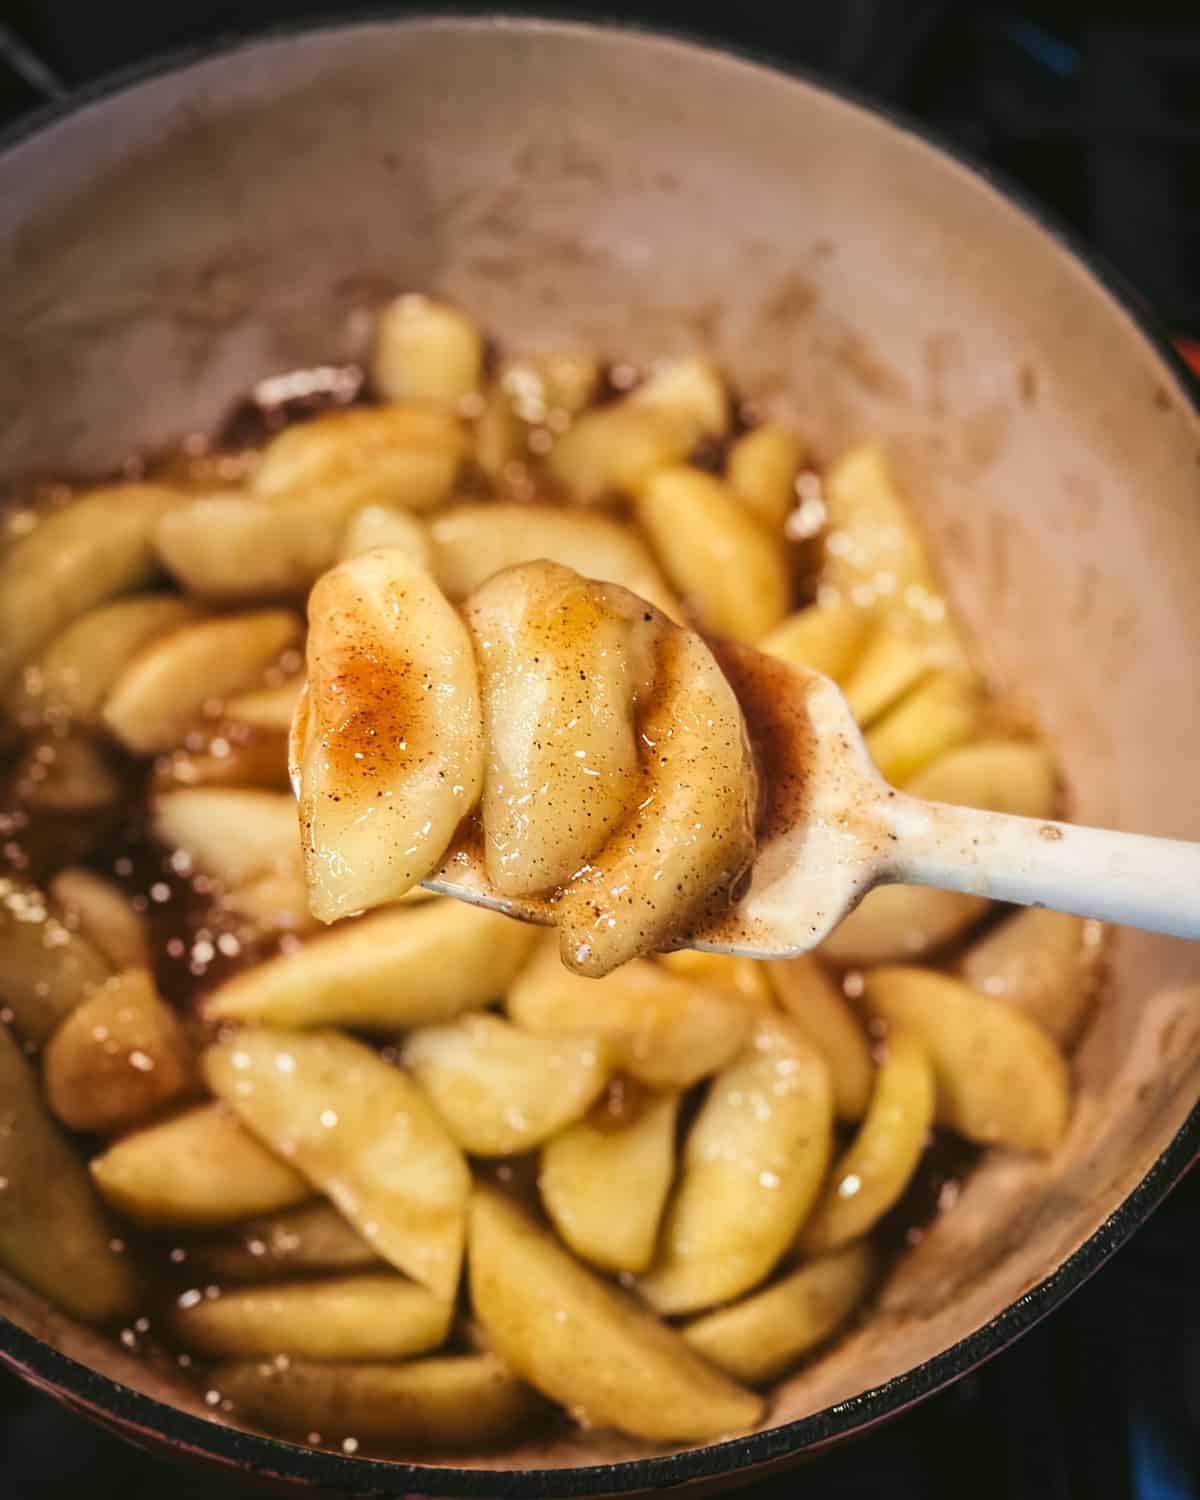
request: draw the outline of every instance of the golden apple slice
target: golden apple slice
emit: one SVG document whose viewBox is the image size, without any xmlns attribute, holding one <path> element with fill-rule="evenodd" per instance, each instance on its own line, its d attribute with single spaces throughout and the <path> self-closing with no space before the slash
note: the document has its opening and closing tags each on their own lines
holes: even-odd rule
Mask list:
<svg viewBox="0 0 1200 1500">
<path fill-rule="evenodd" d="M 222 1363 L 209 1372 L 208 1384 L 231 1402 L 234 1415 L 258 1422 L 270 1431 L 284 1430 L 303 1437 L 315 1432 L 326 1443 L 362 1441 L 409 1449 L 469 1448 L 493 1444 L 527 1430 L 540 1409 L 540 1403 L 494 1354 L 472 1354 L 418 1359 L 395 1363 L 338 1365 L 292 1359 L 282 1366 L 274 1360 Z"/>
<path fill-rule="evenodd" d="M 115 680 L 141 649 L 175 628 L 199 619 L 202 610 L 195 603 L 169 594 L 143 594 L 100 606 L 78 617 L 26 664 L 9 689 L 7 704 L 10 715 L 24 729 L 75 722 L 86 725 L 98 724 L 101 706 Z"/>
<path fill-rule="evenodd" d="M 70 929 L 52 909 L 43 891 L 9 875 L 0 879 L 0 994 L 23 1041 L 41 1045 L 84 997 L 113 972 L 108 959 L 80 932 Z"/>
<path fill-rule="evenodd" d="M 381 548 L 398 548 L 406 553 L 415 565 L 431 573 L 433 569 L 432 543 L 426 524 L 420 517 L 395 506 L 372 504 L 359 510 L 352 516 L 341 540 L 340 557 L 346 559 Z"/>
<path fill-rule="evenodd" d="M 0 1136 L 0 1265 L 71 1315 L 90 1322 L 105 1322 L 131 1312 L 140 1293 L 129 1261 L 113 1243 L 113 1230 L 106 1220 L 80 1159 L 48 1115 L 35 1075 L 14 1037 L 0 1024 L 0 1095 L 3 1125 Z"/>
<path fill-rule="evenodd" d="M 818 962 L 807 954 L 798 958 L 763 964 L 779 1003 L 824 1058 L 830 1070 L 836 1115 L 839 1120 L 859 1120 L 866 1112 L 874 1081 L 874 1069 L 866 1036 L 855 1013 Z"/>
<path fill-rule="evenodd" d="M 649 1098 L 630 1121 L 614 1123 L 600 1107 L 543 1146 L 539 1182 L 542 1202 L 559 1235 L 579 1256 L 604 1269 L 637 1273 L 646 1270 L 653 1257 L 659 1226 L 674 1174 L 678 1095 L 668 1094 Z"/>
<path fill-rule="evenodd" d="M 142 755 L 170 749 L 178 744 L 206 706 L 256 684 L 287 648 L 300 640 L 303 626 L 297 616 L 287 610 L 263 610 L 182 625 L 137 654 L 115 681 L 101 712 L 105 725 L 127 749 Z"/>
<path fill-rule="evenodd" d="M 1057 1046 L 1036 1024 L 1002 1002 L 979 993 L 961 981 L 928 969 L 895 966 L 877 968 L 866 975 L 864 997 L 870 1012 L 890 1026 L 911 1032 L 930 1055 L 936 1082 L 936 1122 L 980 1144 L 1001 1144 L 1032 1152 L 1049 1153 L 1065 1133 L 1070 1111 L 1069 1071 Z"/>
<path fill-rule="evenodd" d="M 702 629 L 733 640 L 754 644 L 786 618 L 791 590 L 786 547 L 781 533 L 773 536 L 747 510 L 720 479 L 686 464 L 654 470 L 637 486 L 635 510 L 672 585 L 696 613 Z"/>
<path fill-rule="evenodd" d="M 868 1110 L 851 1144 L 836 1163 L 817 1204 L 804 1227 L 799 1243 L 810 1254 L 835 1250 L 864 1235 L 902 1195 L 927 1143 L 934 1118 L 935 1084 L 932 1064 L 922 1044 L 898 1027 L 889 1031 L 885 1058 L 878 1071 Z"/>
<path fill-rule="evenodd" d="M 868 1244 L 860 1242 L 812 1260 L 770 1286 L 738 1302 L 699 1317 L 681 1328 L 682 1337 L 711 1363 L 747 1384 L 760 1384 L 780 1377 L 798 1358 L 826 1340 L 860 1305 L 870 1286 L 876 1263 Z"/>
<path fill-rule="evenodd" d="M 627 526 L 608 516 L 540 504 L 488 502 L 454 504 L 430 519 L 437 580 L 450 599 L 460 600 L 498 571 L 520 563 L 544 559 L 575 570 L 585 577 L 619 584 L 676 619 L 680 609 L 643 540 Z"/>
<path fill-rule="evenodd" d="M 1008 1004 L 1036 1023 L 1061 1045 L 1068 1045 L 1077 1036 L 1096 990 L 1103 947 L 1103 927 L 1097 922 L 1045 909 L 1029 908 L 1016 913 L 973 943 L 961 960 L 961 974 L 973 987 Z"/>
<path fill-rule="evenodd" d="M 204 1011 L 212 1020 L 260 1023 L 284 1028 L 340 1024 L 384 1033 L 447 1021 L 467 1010 L 476 1009 L 502 994 L 538 940 L 538 929 L 492 912 L 449 899 L 404 904 L 343 925 L 303 947 L 233 976 L 210 993 Z"/>
<path fill-rule="evenodd" d="M 151 829 L 156 839 L 168 849 L 185 853 L 196 868 L 232 887 L 270 871 L 299 870 L 301 856 L 299 819 L 295 800 L 289 793 L 240 788 L 206 787 L 181 789 L 159 795 L 152 804 Z"/>
<path fill-rule="evenodd" d="M 90 1162 L 93 1179 L 105 1199 L 126 1217 L 145 1227 L 208 1229 L 297 1205 L 312 1195 L 312 1188 L 292 1167 L 261 1145 L 226 1108 L 211 1103 L 122 1137 Z"/>
<path fill-rule="evenodd" d="M 689 924 L 701 918 L 708 903 L 726 893 L 753 860 L 758 783 L 738 700 L 706 644 L 693 632 L 669 627 L 658 641 L 655 688 L 637 723 L 643 747 L 644 778 L 640 805 L 564 891 L 555 908 L 563 962 L 594 978 L 687 933 Z"/>
<path fill-rule="evenodd" d="M 742 1295 L 765 1277 L 793 1240 L 818 1195 L 833 1145 L 832 1083 L 824 1060 L 792 1020 L 781 1016 L 758 1018 L 746 1053 L 715 1079 L 686 1140 L 679 1184 L 667 1213 L 658 1260 L 639 1285 L 644 1296 L 659 1312 L 670 1315 L 695 1311 Z"/>
<path fill-rule="evenodd" d="M 149 971 L 131 969 L 104 982 L 65 1019 L 47 1043 L 43 1055 L 43 1077 L 48 1103 L 57 1117 L 71 1129 L 110 1135 L 137 1126 L 177 1097 L 194 1089 L 197 1079 L 192 1051 L 176 1013 L 159 998 Z"/>
<path fill-rule="evenodd" d="M 846 700 L 860 726 L 869 726 L 917 685 L 930 671 L 930 655 L 923 643 L 880 626 L 871 633 L 844 685 Z"/>
<path fill-rule="evenodd" d="M 337 1032 L 292 1033 L 251 1028 L 209 1048 L 201 1059 L 206 1079 L 215 1094 L 235 1110 L 243 1124 L 329 1198 L 383 1258 L 442 1298 L 452 1298 L 457 1285 L 463 1248 L 470 1177 L 461 1152 L 412 1079 L 365 1046 Z"/>
<path fill-rule="evenodd" d="M 775 1006 L 766 963 L 734 955 L 701 951 L 696 949 L 681 949 L 673 952 L 657 955 L 654 962 L 673 973 L 737 997 L 753 1011 L 771 1010 Z"/>
<path fill-rule="evenodd" d="M 640 799 L 641 783 L 634 705 L 653 677 L 655 626 L 634 597 L 592 584 L 567 568 L 543 562 L 520 565 L 500 572 L 468 597 L 464 609 L 480 667 L 487 752 L 482 808 L 486 867 L 490 883 L 504 895 L 549 891 L 569 880 L 604 843 Z"/>
<path fill-rule="evenodd" d="M 482 377 L 484 353 L 483 338 L 472 320 L 452 306 L 412 292 L 395 298 L 378 313 L 369 369 L 374 390 L 388 399 L 418 398 L 452 404 L 478 390 Z"/>
<path fill-rule="evenodd" d="M 714 1438 L 753 1427 L 762 1414 L 762 1403 L 698 1357 L 677 1333 L 658 1321 L 636 1302 L 582 1266 L 512 1203 L 491 1191 L 477 1189 L 471 1204 L 469 1271 L 472 1307 L 492 1346 L 516 1372 L 588 1425 L 617 1428 L 636 1436 L 660 1440 Z"/>
<path fill-rule="evenodd" d="M 231 697 L 225 704 L 226 719 L 260 730 L 275 731 L 286 736 L 290 731 L 297 704 L 306 679 L 302 673 L 288 678 L 277 686 L 256 689 Z"/>
<path fill-rule="evenodd" d="M 327 1201 L 315 1200 L 287 1211 L 242 1221 L 226 1236 L 190 1246 L 186 1265 L 197 1267 L 204 1276 L 215 1282 L 260 1282 L 308 1272 L 351 1272 L 371 1268 L 377 1270 L 384 1264 L 366 1241 Z"/>
<path fill-rule="evenodd" d="M 381 1272 L 222 1291 L 214 1300 L 191 1288 L 178 1296 L 168 1318 L 172 1333 L 182 1347 L 209 1358 L 285 1355 L 317 1360 L 389 1360 L 436 1349 L 446 1338 L 453 1309 L 452 1301 L 436 1297 L 429 1290 L 394 1273 Z"/>
<path fill-rule="evenodd" d="M 555 939 L 543 939 L 533 958 L 508 986 L 506 1004 L 509 1017 L 525 1030 L 542 1036 L 599 1036 L 607 1042 L 615 1063 L 651 1088 L 684 1089 L 725 1065 L 739 1052 L 748 1033 L 749 1008 L 723 991 L 685 979 L 652 962 L 635 959 L 600 980 L 583 978 L 562 967 Z"/>
<path fill-rule="evenodd" d="M 982 704 L 980 681 L 966 672 L 944 671 L 929 675 L 876 722 L 865 736 L 867 748 L 884 779 L 896 785 L 905 785 L 940 756 L 969 740 L 979 726 Z"/>
<path fill-rule="evenodd" d="M 726 468 L 729 485 L 740 500 L 761 523 L 773 531 L 781 533 L 786 519 L 796 504 L 795 482 L 804 456 L 805 444 L 793 433 L 768 422 L 745 433 L 730 448 Z"/>
<path fill-rule="evenodd" d="M 182 499 L 181 493 L 161 486 L 132 484 L 97 489 L 83 494 L 64 507 L 42 514 L 31 532 L 13 544 L 0 563 L 0 683 L 7 683 L 36 650 L 64 630 L 74 619 L 110 599 L 147 585 L 157 572 L 151 536 L 162 516 Z"/>
<path fill-rule="evenodd" d="M 871 630 L 872 620 L 869 612 L 850 605 L 825 606 L 813 605 L 790 615 L 757 643 L 757 649 L 791 664 L 819 672 L 843 684 L 849 676 Z"/>
<path fill-rule="evenodd" d="M 407 1038 L 403 1059 L 457 1142 L 473 1156 L 505 1156 L 530 1151 L 584 1115 L 604 1089 L 610 1071 L 607 1050 L 597 1038 L 545 1038 L 531 1035 L 495 1016 L 476 1013 L 445 1026 L 420 1029 Z"/>
<path fill-rule="evenodd" d="M 60 871 L 50 882 L 50 897 L 62 912 L 65 925 L 93 945 L 115 970 L 146 969 L 151 965 L 151 941 L 146 920 L 119 886 L 82 867 L 69 867 Z"/>
<path fill-rule="evenodd" d="M 314 915 L 325 922 L 397 899 L 436 869 L 460 821 L 475 807 L 483 787 L 484 743 L 477 668 L 467 627 L 429 576 L 402 552 L 395 549 L 361 555 L 323 575 L 309 601 L 308 686 L 297 713 L 293 745 L 310 901 Z"/>
</svg>

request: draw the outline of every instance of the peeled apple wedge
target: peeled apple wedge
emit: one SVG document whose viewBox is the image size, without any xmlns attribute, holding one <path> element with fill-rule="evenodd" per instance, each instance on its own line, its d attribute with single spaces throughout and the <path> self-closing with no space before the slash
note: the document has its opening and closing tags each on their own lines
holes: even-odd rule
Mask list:
<svg viewBox="0 0 1200 1500">
<path fill-rule="evenodd" d="M 95 1185 L 112 1207 L 144 1228 L 209 1228 L 235 1223 L 256 1214 L 266 1214 L 297 1205 L 313 1194 L 308 1182 L 243 1128 L 234 1114 L 218 1104 L 208 1104 L 121 1137 L 91 1162 L 90 1168 Z"/>
<path fill-rule="evenodd" d="M 904 786 L 940 756 L 969 740 L 978 728 L 982 706 L 982 691 L 978 680 L 966 672 L 942 671 L 926 677 L 872 725 L 865 735 L 866 747 L 884 779 L 894 785 Z"/>
<path fill-rule="evenodd" d="M 168 1319 L 174 1336 L 183 1347 L 209 1358 L 285 1355 L 317 1360 L 388 1360 L 425 1352 L 444 1343 L 454 1305 L 449 1299 L 439 1299 L 422 1286 L 393 1272 L 382 1272 L 222 1291 L 214 1300 L 190 1290 L 178 1297 Z"/>
<path fill-rule="evenodd" d="M 464 1242 L 470 1178 L 463 1155 L 412 1079 L 362 1044 L 336 1032 L 298 1033 L 248 1028 L 209 1048 L 201 1060 L 208 1085 L 256 1136 L 295 1167 L 317 1189 L 325 1194 L 383 1258 L 445 1300 L 453 1296 L 457 1285 Z"/>
<path fill-rule="evenodd" d="M 156 753 L 177 746 L 208 703 L 217 702 L 258 682 L 286 649 L 301 640 L 302 623 L 294 613 L 284 610 L 262 610 L 185 624 L 139 652 L 114 682 L 102 711 L 103 723 L 126 748 L 138 754 Z"/>
<path fill-rule="evenodd" d="M 79 933 L 117 970 L 149 968 L 151 961 L 151 946 L 146 920 L 119 886 L 82 867 L 69 867 L 60 871 L 50 882 L 50 897 L 59 909 L 69 930 Z"/>
<path fill-rule="evenodd" d="M 605 515 L 540 504 L 486 502 L 454 504 L 435 514 L 429 522 L 434 551 L 434 574 L 450 599 L 460 600 L 498 571 L 518 564 L 543 559 L 575 570 L 582 576 L 623 586 L 674 618 L 679 618 L 679 606 L 644 542 L 627 526 Z"/>
<path fill-rule="evenodd" d="M 871 970 L 865 978 L 864 1001 L 871 1014 L 893 1027 L 907 1031 L 924 1047 L 931 1061 L 936 1083 L 935 1121 L 981 1145 L 1005 1145 L 1036 1153 L 1050 1153 L 1064 1135 L 1070 1111 L 1069 1071 L 1058 1048 L 1036 1024 L 1003 1003 L 971 989 L 968 985 L 933 970 L 895 966 Z"/>
<path fill-rule="evenodd" d="M 533 1149 L 584 1115 L 606 1086 L 609 1070 L 607 1048 L 596 1038 L 544 1038 L 528 1034 L 498 1017 L 481 1013 L 462 1017 L 446 1026 L 426 1028 L 410 1034 L 403 1051 L 404 1061 L 458 1144 L 473 1156 L 511 1156 Z"/>
<path fill-rule="evenodd" d="M 584 978 L 562 967 L 555 939 L 542 939 L 532 959 L 507 988 L 506 1007 L 510 1018 L 525 1030 L 541 1036 L 599 1036 L 608 1044 L 614 1063 L 651 1088 L 684 1089 L 727 1064 L 740 1050 L 749 1030 L 750 1015 L 746 1006 L 726 992 L 682 978 L 650 960 L 633 960 L 599 980 Z"/>
<path fill-rule="evenodd" d="M 763 965 L 779 1004 L 824 1058 L 830 1070 L 836 1115 L 839 1120 L 859 1120 L 867 1110 L 874 1082 L 874 1069 L 867 1039 L 858 1017 L 830 978 L 815 959 L 807 955 Z"/>
<path fill-rule="evenodd" d="M 1035 1022 L 1062 1046 L 1068 1044 L 1078 1033 L 1095 990 L 1103 944 L 1103 929 L 1098 922 L 1044 909 L 1030 908 L 1017 912 L 975 942 L 962 957 L 961 974 L 974 988 L 1005 1003 Z"/>
<path fill-rule="evenodd" d="M 378 315 L 369 366 L 373 389 L 388 399 L 418 398 L 452 404 L 477 390 L 481 383 L 484 352 L 483 338 L 474 323 L 456 308 L 419 294 L 403 294 L 386 305 Z"/>
<path fill-rule="evenodd" d="M 808 1253 L 833 1251 L 864 1235 L 902 1195 L 927 1143 L 934 1118 L 935 1086 L 933 1067 L 922 1044 L 898 1027 L 889 1032 L 885 1059 L 877 1073 L 870 1106 L 851 1144 L 837 1161 L 817 1203 L 802 1232 L 800 1246 Z"/>
<path fill-rule="evenodd" d="M 985 898 L 926 887 L 894 885 L 874 889 L 822 944 L 821 954 L 841 966 L 911 960 L 936 950 L 966 929 L 989 908 Z M 910 781 L 905 790 L 918 798 L 1036 818 L 1053 816 L 1057 793 L 1052 761 L 1042 745 L 999 740 L 981 742 L 948 751 Z"/>
<path fill-rule="evenodd" d="M 532 563 L 503 570 L 469 596 L 463 608 L 479 663 L 487 747 L 482 806 L 485 862 L 490 883 L 505 895 L 521 895 L 550 890 L 570 879 L 620 824 L 640 795 L 639 758 L 634 713 L 634 700 L 646 691 L 654 671 L 654 625 L 646 622 L 640 600 L 597 585 L 556 564 Z"/>
<path fill-rule="evenodd" d="M 295 1028 L 337 1024 L 388 1032 L 444 1022 L 465 1011 L 478 1008 L 502 994 L 538 940 L 537 928 L 462 902 L 448 899 L 400 905 L 342 925 L 301 948 L 239 973 L 216 988 L 205 1001 L 205 1013 L 211 1020 L 255 1023 Z"/>
<path fill-rule="evenodd" d="M 921 681 L 930 670 L 929 653 L 922 643 L 881 626 L 870 635 L 844 685 L 846 700 L 860 726 L 868 726 Z"/>
<path fill-rule="evenodd" d="M 641 1293 L 659 1313 L 673 1315 L 695 1311 L 738 1297 L 761 1280 L 790 1245 L 818 1195 L 834 1143 L 832 1088 L 827 1064 L 794 1023 L 783 1016 L 758 1019 L 745 1054 L 715 1079 L 685 1142 L 678 1187 L 667 1213 L 657 1260 L 640 1284 Z"/>
<path fill-rule="evenodd" d="M 475 805 L 483 788 L 484 740 L 477 668 L 467 627 L 431 578 L 402 551 L 394 549 L 361 555 L 324 574 L 309 599 L 308 684 L 297 710 L 293 733 L 293 779 L 298 788 L 306 872 L 313 913 L 324 922 L 399 898 L 436 869 L 460 821 Z"/>
<path fill-rule="evenodd" d="M 342 537 L 340 555 L 343 560 L 373 550 L 396 547 L 406 552 L 414 563 L 429 572 L 433 570 L 432 544 L 427 527 L 420 517 L 400 508 L 377 503 L 363 507 L 353 515 Z"/>
<path fill-rule="evenodd" d="M 129 484 L 93 490 L 42 516 L 29 534 L 13 544 L 0 563 L 0 683 L 9 682 L 31 655 L 78 617 L 110 599 L 147 585 L 157 572 L 151 539 L 160 518 L 182 498 L 179 492 L 156 485 Z"/>
<path fill-rule="evenodd" d="M 54 1124 L 45 1108 L 35 1075 L 15 1039 L 0 1025 L 0 1168 L 5 1187 L 0 1193 L 0 1265 L 71 1315 L 89 1322 L 104 1322 L 126 1315 L 136 1305 L 139 1289 L 129 1261 L 111 1245 L 113 1233 L 76 1152 Z"/>
<path fill-rule="evenodd" d="M 469 445 L 465 425 L 445 406 L 434 402 L 394 401 L 382 405 L 329 412 L 311 420 L 289 426 L 268 442 L 252 478 L 253 491 L 262 496 L 298 498 L 330 486 L 354 488 L 360 505 L 376 501 L 422 511 L 440 503 L 449 493 Z"/>
<path fill-rule="evenodd" d="M 574 416 L 587 406 L 595 394 L 601 378 L 601 367 L 595 355 L 566 350 L 524 355 L 507 360 L 501 367 L 499 378 L 500 387 L 511 401 L 515 414 L 521 421 L 534 425 L 543 423 L 554 414 Z"/>
<path fill-rule="evenodd" d="M 305 677 L 301 674 L 289 678 L 276 686 L 251 690 L 227 699 L 225 706 L 226 719 L 261 730 L 275 731 L 286 736 L 290 731 L 297 703 L 305 682 Z"/>
<path fill-rule="evenodd" d="M 369 1244 L 327 1201 L 315 1200 L 293 1209 L 240 1222 L 227 1236 L 216 1237 L 189 1248 L 187 1265 L 196 1265 L 204 1275 L 220 1282 L 263 1282 L 307 1272 L 351 1272 L 381 1268 L 383 1264 Z"/>
<path fill-rule="evenodd" d="M 738 999 L 753 1011 L 774 1009 L 774 1001 L 765 963 L 735 955 L 706 952 L 694 949 L 681 949 L 656 956 L 656 963 L 671 972 L 711 988 L 722 990 Z"/>
<path fill-rule="evenodd" d="M 841 685 L 847 680 L 871 630 L 872 621 L 869 612 L 850 605 L 812 605 L 789 616 L 757 642 L 757 649 L 791 664 L 822 673 Z"/>
<path fill-rule="evenodd" d="M 494 1349 L 519 1375 L 590 1425 L 616 1428 L 636 1436 L 661 1440 L 713 1438 L 753 1427 L 762 1414 L 762 1402 L 702 1361 L 676 1332 L 658 1321 L 636 1302 L 582 1266 L 512 1203 L 492 1191 L 478 1189 L 472 1199 L 468 1258 L 472 1307 Z"/>
<path fill-rule="evenodd" d="M 137 1125 L 195 1086 L 196 1076 L 191 1048 L 176 1013 L 158 996 L 149 971 L 129 970 L 106 981 L 67 1016 L 45 1046 L 42 1061 L 47 1100 L 56 1117 L 71 1129 L 108 1135 Z"/>
<path fill-rule="evenodd" d="M 337 1365 L 291 1359 L 282 1368 L 278 1362 L 253 1360 L 222 1363 L 211 1370 L 209 1384 L 231 1402 L 236 1415 L 256 1421 L 270 1431 L 283 1430 L 303 1437 L 316 1431 L 328 1443 L 343 1437 L 409 1449 L 474 1447 L 492 1444 L 528 1428 L 541 1404 L 494 1354 L 442 1355 L 394 1363 Z"/>
<path fill-rule="evenodd" d="M 39 889 L 10 875 L 0 877 L 0 995 L 12 1016 L 15 1029 L 26 1043 L 42 1044 L 88 993 L 110 976 L 113 968 L 107 958 L 80 932 L 67 927 Z"/>
<path fill-rule="evenodd" d="M 91 726 L 98 722 L 100 709 L 114 681 L 142 648 L 181 625 L 191 623 L 202 614 L 196 603 L 170 594 L 142 594 L 96 607 L 77 618 L 30 660 L 10 686 L 7 701 L 9 713 L 23 729 L 74 722 Z"/>
<path fill-rule="evenodd" d="M 757 789 L 755 768 L 738 699 L 706 644 L 695 633 L 668 625 L 658 641 L 655 686 L 639 721 L 644 773 L 641 802 L 563 893 L 555 909 L 563 961 L 578 972 L 596 978 L 680 935 L 703 914 L 706 904 L 728 890 L 753 859 Z"/>
<path fill-rule="evenodd" d="M 721 371 L 715 362 L 706 356 L 693 354 L 663 361 L 656 364 L 647 377 L 626 399 L 628 406 L 638 409 L 650 409 L 669 414 L 689 423 L 697 441 L 704 437 L 719 438 L 728 430 L 730 416 L 729 397 Z"/>
<path fill-rule="evenodd" d="M 155 838 L 167 848 L 185 852 L 195 867 L 232 888 L 269 871 L 299 870 L 301 857 L 299 823 L 295 799 L 289 793 L 237 788 L 205 787 L 180 789 L 159 795 L 152 804 L 151 828 Z"/>
<path fill-rule="evenodd" d="M 796 502 L 795 483 L 805 451 L 803 442 L 793 433 L 772 424 L 763 424 L 742 435 L 730 448 L 726 468 L 729 485 L 749 511 L 767 528 L 781 533 L 785 522 Z"/>
<path fill-rule="evenodd" d="M 790 592 L 788 561 L 782 534 L 772 535 L 749 513 L 723 481 L 699 469 L 683 464 L 654 470 L 636 488 L 636 512 L 674 588 L 694 610 L 703 629 L 726 638 L 753 644 L 777 626 L 787 615 Z"/>
<path fill-rule="evenodd" d="M 812 1260 L 763 1290 L 697 1318 L 680 1329 L 684 1339 L 708 1361 L 735 1378 L 753 1385 L 775 1379 L 800 1357 L 832 1335 L 863 1300 L 870 1286 L 875 1261 L 868 1243 L 860 1242 Z"/>
<path fill-rule="evenodd" d="M 675 1170 L 675 1127 L 678 1111 L 678 1095 L 652 1096 L 631 1121 L 614 1125 L 600 1108 L 547 1142 L 542 1151 L 539 1184 L 543 1206 L 564 1242 L 582 1258 L 606 1270 L 636 1273 L 646 1270 L 653 1257 L 659 1226 Z"/>
</svg>

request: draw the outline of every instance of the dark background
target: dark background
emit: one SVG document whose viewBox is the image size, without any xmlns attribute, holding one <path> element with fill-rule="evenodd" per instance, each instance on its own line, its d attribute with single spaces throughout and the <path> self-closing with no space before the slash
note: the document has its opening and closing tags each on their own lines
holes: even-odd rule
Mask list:
<svg viewBox="0 0 1200 1500">
<path fill-rule="evenodd" d="M 1019 0 L 976 5 L 957 0 L 742 0 L 718 7 L 699 0 L 597 0 L 597 4 L 497 5 L 482 8 L 612 16 L 685 30 L 813 69 L 901 109 L 1018 181 L 1117 266 L 1177 337 L 1200 339 L 1200 11 L 1195 2 L 1089 4 Z M 814 1496 L 1023 1500 L 1200 1500 L 1200 1176 L 1195 1171 L 1132 1243 L 1076 1297 L 1014 1347 L 924 1406 L 783 1480 L 757 1487 L 756 1500 L 782 1500 L 806 1487 Z M 305 17 L 371 9 L 323 0 L 164 0 L 152 10 L 114 0 L 0 0 L 0 127 L 95 78 L 165 51 Z M 52 1500 L 72 1492 L 93 1500 L 241 1500 L 237 1485 L 150 1461 L 0 1374 L 0 1497 L 4 1500 Z"/>
</svg>

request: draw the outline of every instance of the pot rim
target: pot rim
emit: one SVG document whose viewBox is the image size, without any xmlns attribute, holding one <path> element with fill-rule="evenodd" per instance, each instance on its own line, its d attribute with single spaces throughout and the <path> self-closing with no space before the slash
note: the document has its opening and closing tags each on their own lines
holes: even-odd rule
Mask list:
<svg viewBox="0 0 1200 1500">
<path fill-rule="evenodd" d="M 1015 1341 L 1074 1292 L 1126 1242 L 1200 1155 L 1200 1106 L 1198 1102 L 1171 1141 L 1129 1195 L 1061 1265 L 989 1321 L 935 1356 L 882 1384 L 806 1418 L 698 1448 L 617 1463 L 553 1469 L 503 1470 L 426 1465 L 348 1456 L 244 1431 L 185 1412 L 122 1384 L 61 1352 L 0 1315 L 0 1361 L 30 1382 L 110 1427 L 170 1444 L 175 1450 L 269 1479 L 298 1482 L 342 1494 L 492 1497 L 616 1496 L 721 1478 L 794 1459 L 873 1426 L 936 1392 Z M 768 50 L 736 45 L 702 29 L 650 26 L 607 16 L 555 15 L 553 5 L 536 14 L 450 5 L 434 10 L 401 14 L 370 8 L 230 32 L 116 70 L 31 112 L 0 132 L 0 155 L 75 112 L 143 82 L 261 43 L 383 24 L 400 27 L 447 23 L 477 28 L 547 31 L 583 36 L 616 32 L 711 53 L 787 77 L 869 113 L 975 173 L 1079 262 L 1167 364 L 1192 411 L 1200 417 L 1200 381 L 1182 358 L 1144 296 L 1056 213 L 1011 179 L 892 105 L 871 101 L 854 88 L 773 56 Z"/>
</svg>

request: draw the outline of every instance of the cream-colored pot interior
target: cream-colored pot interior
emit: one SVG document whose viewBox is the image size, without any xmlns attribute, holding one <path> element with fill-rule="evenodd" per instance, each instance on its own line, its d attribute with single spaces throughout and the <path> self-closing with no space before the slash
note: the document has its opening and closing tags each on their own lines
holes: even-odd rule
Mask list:
<svg viewBox="0 0 1200 1500">
<path fill-rule="evenodd" d="M 907 133 L 820 89 L 711 52 L 641 35 L 556 25 L 431 21 L 336 29 L 254 45 L 93 102 L 0 155 L 0 476 L 40 470 L 102 472 L 130 453 L 209 426 L 262 374 L 359 352 L 369 307 L 399 288 L 431 289 L 463 302 L 510 347 L 579 344 L 636 358 L 697 346 L 714 351 L 745 391 L 813 436 L 822 454 L 864 435 L 885 435 L 990 667 L 1029 700 L 1067 766 L 1076 818 L 1152 834 L 1200 839 L 1195 747 L 1200 741 L 1200 425 L 1170 371 L 1125 312 L 1050 235 L 976 176 Z M 778 1390 L 770 1420 L 785 1423 L 880 1385 L 960 1342 L 1057 1270 L 1131 1192 L 1184 1123 L 1200 1092 L 1200 946 L 1122 932 L 1107 1000 L 1075 1060 L 1079 1095 L 1071 1136 L 1049 1164 L 992 1155 L 954 1209 L 892 1275 L 873 1317 L 851 1339 Z M 120 1381 L 206 1415 L 202 1402 L 1 1283 L 0 1311 Z M 580 1437 L 476 1462 L 557 1466 L 637 1456 L 644 1448 Z"/>
</svg>

